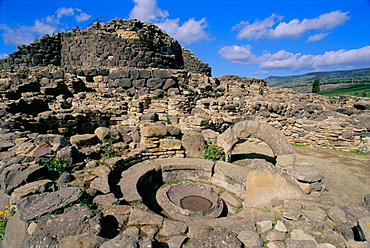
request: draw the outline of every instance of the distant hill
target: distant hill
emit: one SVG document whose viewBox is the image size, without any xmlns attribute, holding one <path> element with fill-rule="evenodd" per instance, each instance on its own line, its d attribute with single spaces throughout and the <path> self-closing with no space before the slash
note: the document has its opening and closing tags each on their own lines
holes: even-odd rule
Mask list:
<svg viewBox="0 0 370 248">
<path fill-rule="evenodd" d="M 266 78 L 267 86 L 276 87 L 291 87 L 304 86 L 311 85 L 316 78 L 320 78 L 321 84 L 331 84 L 348 83 L 353 81 L 355 82 L 370 81 L 370 68 L 364 68 L 366 69 L 348 70 L 342 71 L 320 72 L 316 72 L 308 73 L 303 75 L 287 76 L 271 76 Z"/>
</svg>

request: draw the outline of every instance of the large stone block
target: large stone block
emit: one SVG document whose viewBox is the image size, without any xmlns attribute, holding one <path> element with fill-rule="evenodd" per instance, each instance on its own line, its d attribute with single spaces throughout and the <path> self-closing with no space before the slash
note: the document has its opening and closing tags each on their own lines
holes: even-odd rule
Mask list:
<svg viewBox="0 0 370 248">
<path fill-rule="evenodd" d="M 144 126 L 146 127 L 142 127 L 140 131 L 142 136 L 147 137 L 155 137 L 166 136 L 167 132 L 167 129 L 163 126 Z"/>
<path fill-rule="evenodd" d="M 287 199 L 294 198 L 302 196 L 303 193 L 297 184 L 291 179 L 271 164 L 265 161 L 261 160 L 253 160 L 247 179 L 246 191 L 245 204 L 252 206 L 261 206 L 270 205 L 271 199 Z"/>
<path fill-rule="evenodd" d="M 214 173 L 212 177 L 211 182 L 216 185 L 223 188 L 241 198 L 245 198 L 244 197 L 246 193 L 246 188 L 247 178 L 249 170 L 250 169 L 226 162 L 220 161 L 216 163 L 214 169 Z"/>
<path fill-rule="evenodd" d="M 205 142 L 202 134 L 194 131 L 185 131 L 182 140 L 182 144 L 186 151 L 186 156 L 189 158 L 203 158 L 204 154 L 204 142 Z"/>
</svg>

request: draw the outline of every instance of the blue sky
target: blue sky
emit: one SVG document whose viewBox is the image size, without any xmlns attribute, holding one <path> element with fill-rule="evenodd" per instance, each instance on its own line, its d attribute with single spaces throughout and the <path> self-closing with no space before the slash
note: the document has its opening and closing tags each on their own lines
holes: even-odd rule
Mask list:
<svg viewBox="0 0 370 248">
<path fill-rule="evenodd" d="M 212 67 L 212 74 L 216 77 L 227 74 L 237 74 L 241 76 L 264 78 L 270 76 L 278 76 L 302 74 L 309 72 L 366 68 L 370 67 L 370 0 L 240 0 L 118 0 L 0 0 L 0 58 L 15 50 L 17 44 L 27 44 L 46 33 L 50 34 L 78 26 L 82 28 L 98 17 L 118 17 L 124 19 L 132 18 L 155 23 L 201 59 Z"/>
</svg>

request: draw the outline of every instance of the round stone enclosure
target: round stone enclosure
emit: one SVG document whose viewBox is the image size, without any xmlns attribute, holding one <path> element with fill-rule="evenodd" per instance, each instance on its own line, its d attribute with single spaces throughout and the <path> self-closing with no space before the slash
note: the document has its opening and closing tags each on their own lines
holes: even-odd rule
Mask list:
<svg viewBox="0 0 370 248">
<path fill-rule="evenodd" d="M 169 185 L 159 189 L 156 196 L 157 201 L 162 208 L 171 218 L 184 221 L 192 219 L 203 218 L 216 218 L 221 215 L 224 207 L 222 199 L 214 192 L 212 186 L 196 182 L 183 181 L 180 183 Z"/>
</svg>

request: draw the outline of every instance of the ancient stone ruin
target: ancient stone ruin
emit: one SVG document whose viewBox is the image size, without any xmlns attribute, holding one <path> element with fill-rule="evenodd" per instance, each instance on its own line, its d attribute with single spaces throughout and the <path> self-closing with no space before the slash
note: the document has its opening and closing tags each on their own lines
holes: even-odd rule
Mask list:
<svg viewBox="0 0 370 248">
<path fill-rule="evenodd" d="M 296 157 L 291 143 L 348 150 L 362 149 L 370 137 L 370 98 L 344 96 L 330 98 L 314 94 L 301 94 L 288 89 L 266 87 L 264 80 L 227 75 L 217 78 L 211 77 L 211 68 L 153 24 L 116 18 L 106 23 L 95 23 L 90 27 L 42 37 L 27 45 L 19 45 L 16 51 L 0 61 L 0 116 L 0 206 L 3 220 L 8 219 L 2 246 L 11 248 L 22 247 L 170 247 L 247 247 L 292 248 L 368 247 L 370 238 L 370 193 L 361 202 L 338 207 L 332 199 L 323 197 L 325 179 L 315 167 L 300 163 Z M 233 151 L 236 145 L 250 140 L 267 144 L 273 153 L 271 159 L 252 158 L 250 163 L 242 166 L 234 163 Z M 204 158 L 210 150 L 225 159 Z"/>
</svg>

